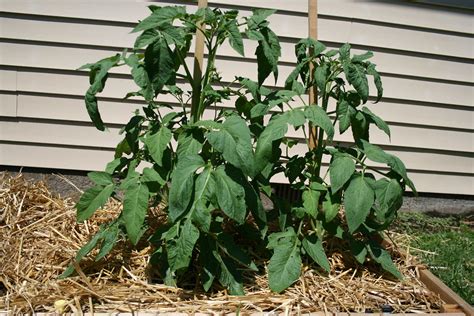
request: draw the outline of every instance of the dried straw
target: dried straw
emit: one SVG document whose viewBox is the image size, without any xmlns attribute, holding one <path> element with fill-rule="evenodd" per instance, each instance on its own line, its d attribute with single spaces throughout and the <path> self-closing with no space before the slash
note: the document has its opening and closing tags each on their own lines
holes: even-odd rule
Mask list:
<svg viewBox="0 0 474 316">
<path fill-rule="evenodd" d="M 201 312 L 213 314 L 263 312 L 282 312 L 292 314 L 318 311 L 327 312 L 351 312 L 379 311 L 382 305 L 388 304 L 397 312 L 438 312 L 443 302 L 417 279 L 418 264 L 411 254 L 406 234 L 391 236 L 407 254 L 406 260 L 397 259 L 396 263 L 405 277 L 404 281 L 400 282 L 381 276 L 375 265 L 358 266 L 345 251 L 330 243 L 326 245 L 332 249 L 330 259 L 332 270 L 327 276 L 318 269 L 305 265 L 301 279 L 282 294 L 271 293 L 265 272 L 265 262 L 259 262 L 262 273 L 247 276 L 246 295 L 241 297 L 230 296 L 225 290 L 216 289 L 211 293 L 204 293 L 197 287 L 193 290 L 169 287 L 161 284 L 150 284 L 147 263 L 152 250 L 148 247 L 133 251 L 125 241 L 109 256 L 99 262 L 85 261 L 76 266 L 79 275 L 63 280 L 57 279 L 71 261 L 78 249 L 87 242 L 100 225 L 118 213 L 121 207 L 119 203 L 111 201 L 89 221 L 83 224 L 76 224 L 73 200 L 55 197 L 42 182 L 28 182 L 20 175 L 13 177 L 2 175 L 0 182 L 0 310 L 9 310 L 13 313 L 63 310 L 75 312 L 135 311 L 139 310 L 190 313 Z"/>
</svg>

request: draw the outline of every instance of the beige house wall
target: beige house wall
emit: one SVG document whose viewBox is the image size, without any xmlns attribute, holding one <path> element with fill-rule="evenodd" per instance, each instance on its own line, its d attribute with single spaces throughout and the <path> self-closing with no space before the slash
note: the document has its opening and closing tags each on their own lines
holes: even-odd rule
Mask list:
<svg viewBox="0 0 474 316">
<path fill-rule="evenodd" d="M 124 47 L 132 47 L 135 35 L 128 33 L 138 20 L 148 15 L 147 5 L 187 4 L 192 11 L 192 1 L 75 0 L 0 0 L 0 165 L 24 166 L 82 170 L 100 170 L 113 156 L 113 149 L 120 138 L 117 133 L 132 111 L 141 105 L 136 101 L 121 101 L 124 95 L 135 88 L 125 69 L 115 69 L 103 93 L 100 106 L 104 120 L 109 126 L 109 133 L 98 132 L 90 123 L 81 98 L 88 87 L 87 73 L 75 70 L 81 65 L 122 51 Z M 411 1 L 339 0 L 319 0 L 319 38 L 329 47 L 338 47 L 346 42 L 352 43 L 355 51 L 372 50 L 375 54 L 374 60 L 382 74 L 385 92 L 383 102 L 368 107 L 387 120 L 392 128 L 392 140 L 374 129 L 371 136 L 373 141 L 404 160 L 415 183 L 421 192 L 474 195 L 474 17 L 471 12 L 419 4 Z M 238 2 L 234 0 L 214 0 L 210 4 L 239 10 L 247 15 L 251 7 L 273 7 L 279 10 L 271 19 L 273 29 L 282 39 L 282 63 L 279 78 L 285 78 L 294 64 L 294 45 L 299 38 L 307 36 L 307 0 L 247 0 Z M 235 74 L 256 77 L 254 46 L 246 42 L 246 58 L 239 57 L 227 46 L 222 48 L 218 61 L 224 80 L 232 80 Z M 340 135 L 335 139 L 342 142 L 350 141 L 349 135 Z M 290 131 L 290 135 L 301 140 L 301 135 Z M 295 149 L 301 152 L 305 149 L 302 143 Z M 222 106 L 230 107 L 231 103 Z"/>
</svg>

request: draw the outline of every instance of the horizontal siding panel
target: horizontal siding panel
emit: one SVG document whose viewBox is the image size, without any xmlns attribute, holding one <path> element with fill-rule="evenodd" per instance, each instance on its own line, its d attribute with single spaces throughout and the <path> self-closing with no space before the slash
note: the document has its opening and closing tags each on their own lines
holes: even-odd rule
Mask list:
<svg viewBox="0 0 474 316">
<path fill-rule="evenodd" d="M 318 6 L 319 14 L 337 17 L 352 18 L 426 28 L 473 34 L 473 27 L 466 29 L 466 25 L 472 25 L 472 14 L 455 11 L 450 11 L 445 8 L 436 8 L 418 5 L 412 2 L 367 1 L 347 0 L 318 0 Z M 114 6 L 111 11 L 111 1 L 102 1 L 86 2 L 79 0 L 65 2 L 61 0 L 51 0 L 40 3 L 36 0 L 7 0 L 0 3 L 2 11 L 9 12 L 64 17 L 69 17 L 110 21 L 136 22 L 149 13 L 146 7 L 151 2 L 143 1 L 121 1 L 119 6 Z M 272 8 L 302 14 L 307 14 L 307 0 L 274 0 L 270 1 L 254 0 L 247 0 L 243 3 L 238 3 L 237 6 L 242 6 L 260 8 Z M 226 5 L 235 6 L 236 2 L 232 0 L 210 0 L 209 5 Z M 154 1 L 155 4 L 162 5 L 169 4 L 165 1 Z"/>
<path fill-rule="evenodd" d="M 383 79 L 384 89 L 384 96 L 388 98 L 466 106 L 474 107 L 472 101 L 474 98 L 474 89 L 472 86 L 433 82 L 422 81 L 410 79 L 385 76 Z M 82 95 L 87 90 L 88 84 L 85 71 L 81 74 L 63 74 L 36 72 L 23 70 L 18 72 L 18 91 L 23 91 L 53 93 L 65 93 L 75 95 Z M 110 78 L 102 96 L 122 98 L 127 92 L 137 90 L 132 80 L 125 78 Z M 248 63 L 233 63 L 229 61 L 218 60 L 215 65 L 222 67 L 223 71 L 222 75 L 225 81 L 232 81 L 236 74 L 252 75 L 255 67 Z M 290 69 L 287 67 L 281 67 L 280 72 L 281 78 L 285 78 Z M 371 95 L 374 95 L 375 90 L 372 86 Z"/>
<path fill-rule="evenodd" d="M 0 93 L 0 116 L 7 117 L 15 117 L 17 114 L 17 96 L 13 94 L 6 94 Z"/>
<path fill-rule="evenodd" d="M 425 53 L 464 58 L 474 58 L 474 50 L 471 36 L 457 36 L 410 29 L 403 29 L 390 26 L 375 25 L 354 21 L 346 21 L 327 19 L 320 19 L 318 26 L 319 38 L 323 41 L 328 41 L 341 43 L 348 42 L 361 45 L 409 51 L 419 53 Z M 90 23 L 77 23 L 61 21 L 23 19 L 4 17 L 2 21 L 1 37 L 13 39 L 36 40 L 64 43 L 89 44 L 103 46 L 125 47 L 130 46 L 136 34 L 130 34 L 131 27 L 127 26 L 98 25 Z M 307 17 L 278 14 L 269 17 L 273 29 L 278 35 L 295 39 L 307 37 Z"/>
<path fill-rule="evenodd" d="M 4 165 L 30 167 L 75 170 L 104 170 L 106 163 L 114 159 L 114 151 L 108 150 L 92 149 L 50 146 L 43 145 L 0 143 L 0 165 Z"/>
<path fill-rule="evenodd" d="M 14 70 L 1 69 L 0 72 L 0 90 L 7 91 L 16 91 L 17 89 L 17 72 L 18 71 Z"/>
<path fill-rule="evenodd" d="M 36 42 L 21 43 L 12 43 L 4 42 L 0 44 L 0 64 L 12 66 L 18 66 L 57 69 L 69 70 L 76 69 L 83 64 L 92 62 L 117 53 L 122 51 L 118 50 L 110 50 L 86 48 L 77 48 L 49 45 L 41 45 Z M 428 78 L 441 78 L 445 80 L 452 80 L 470 83 L 474 82 L 474 64 L 468 64 L 460 62 L 403 55 L 379 52 L 375 52 L 375 56 L 372 61 L 377 64 L 378 70 L 383 73 L 399 75 L 404 75 Z M 218 52 L 223 56 L 238 57 L 227 44 Z M 255 57 L 253 54 L 254 45 L 252 45 L 246 60 L 252 63 L 251 68 L 255 69 Z M 290 62 L 294 62 L 295 58 L 292 55 L 282 61 Z M 121 73 L 125 72 L 127 69 L 122 67 L 112 70 Z M 363 52 L 360 50 L 354 50 L 355 55 Z M 63 57 L 68 55 L 68 59 Z"/>
<path fill-rule="evenodd" d="M 26 142 L 68 146 L 68 145 L 89 147 L 108 148 L 114 148 L 123 137 L 122 135 L 119 135 L 119 128 L 109 127 L 109 131 L 105 132 L 101 132 L 88 124 L 83 126 L 64 122 L 52 123 L 24 121 L 0 121 L 0 140 L 4 141 L 19 142 Z"/>
<path fill-rule="evenodd" d="M 106 163 L 113 159 L 113 151 L 107 150 L 76 148 L 64 148 L 42 145 L 0 143 L 0 164 L 16 166 L 24 166 L 61 169 L 80 170 L 103 170 Z M 411 172 L 410 176 L 416 185 L 418 191 L 423 192 L 447 194 L 462 194 L 471 195 L 474 190 L 474 177 L 470 176 L 456 175 L 438 175 L 431 173 Z M 283 177 L 280 175 L 274 177 L 275 182 L 283 182 Z"/>
<path fill-rule="evenodd" d="M 459 129 L 465 129 L 472 132 L 474 125 L 474 111 L 463 109 L 455 109 L 406 103 L 381 102 L 377 104 L 369 104 L 368 107 L 375 113 L 389 122 L 425 126 L 450 127 L 455 127 Z M 18 97 L 18 101 L 14 100 L 15 104 L 18 102 L 18 116 L 26 118 L 35 118 L 52 119 L 85 122 L 90 122 L 82 97 L 76 97 L 72 98 L 52 96 L 30 95 L 20 93 Z M 107 123 L 122 124 L 127 121 L 134 110 L 141 107 L 141 104 L 135 104 L 118 100 L 100 100 L 99 105 L 103 117 Z M 224 104 L 229 107 L 233 107 L 232 103 Z M 13 107 L 13 104 L 7 106 Z"/>
</svg>

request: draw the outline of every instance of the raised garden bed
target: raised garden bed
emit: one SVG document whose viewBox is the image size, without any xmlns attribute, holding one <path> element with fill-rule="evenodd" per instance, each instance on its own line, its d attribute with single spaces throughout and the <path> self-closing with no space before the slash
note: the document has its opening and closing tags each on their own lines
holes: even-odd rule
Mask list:
<svg viewBox="0 0 474 316">
<path fill-rule="evenodd" d="M 264 313 L 304 314 L 319 311 L 326 314 L 347 313 L 380 313 L 384 307 L 386 312 L 401 313 L 448 313 L 452 315 L 472 315 L 472 308 L 421 265 L 410 255 L 409 246 L 404 235 L 392 234 L 397 246 L 389 245 L 398 267 L 406 279 L 400 282 L 380 273 L 379 268 L 370 264 L 361 266 L 336 246 L 327 244 L 334 249 L 330 253 L 331 272 L 327 275 L 320 269 L 306 264 L 300 280 L 281 295 L 270 292 L 264 272 L 266 268 L 264 262 L 257 262 L 260 273 L 256 275 L 244 274 L 247 279 L 246 296 L 229 296 L 225 290 L 216 287 L 209 293 L 203 293 L 195 284 L 192 275 L 183 289 L 152 283 L 152 272 L 148 268 L 148 260 L 152 250 L 149 246 L 130 251 L 129 243 L 124 243 L 103 260 L 96 262 L 86 260 L 76 267 L 78 276 L 63 280 L 57 279 L 70 262 L 76 252 L 109 217 L 120 211 L 121 204 L 111 202 L 90 220 L 83 224 L 76 224 L 74 204 L 71 200 L 55 197 L 42 182 L 27 182 L 20 176 L 12 178 L 2 177 L 0 189 L 0 232 L 2 264 L 0 268 L 1 295 L 0 310 L 7 311 L 11 314 L 51 312 L 57 311 L 59 301 L 63 300 L 64 312 L 102 313 L 147 311 L 146 315 L 153 315 L 154 311 L 161 313 L 247 314 Z"/>
</svg>

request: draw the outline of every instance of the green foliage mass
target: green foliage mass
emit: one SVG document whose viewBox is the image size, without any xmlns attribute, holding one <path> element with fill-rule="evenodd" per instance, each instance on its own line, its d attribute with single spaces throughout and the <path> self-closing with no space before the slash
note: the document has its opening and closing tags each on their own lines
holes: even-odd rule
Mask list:
<svg viewBox="0 0 474 316">
<path fill-rule="evenodd" d="M 104 257 L 119 240 L 127 239 L 134 245 L 149 241 L 156 248 L 151 262 L 158 267 L 163 283 L 177 285 L 190 269 L 195 269 L 206 292 L 217 281 L 232 294 L 243 295 L 242 270 L 258 271 L 253 261 L 255 254 L 269 258 L 268 274 L 271 290 L 282 292 L 300 278 L 302 260 L 310 260 L 326 271 L 331 270 L 324 248 L 325 239 L 334 236 L 349 241 L 352 252 L 360 264 L 372 259 L 396 277 L 401 278 L 389 255 L 377 242 L 379 235 L 395 218 L 406 185 L 415 190 L 401 160 L 369 142 L 369 126 L 374 125 L 390 136 L 389 126 L 364 105 L 369 99 L 369 79 L 373 79 L 376 90 L 376 103 L 383 95 L 381 79 L 374 64 L 369 61 L 373 54 L 352 55 L 350 44 L 345 44 L 338 50 L 328 50 L 321 42 L 303 38 L 295 47 L 297 65 L 286 80 L 283 90 L 263 85 L 271 75 L 277 81 L 280 44 L 267 19 L 274 10 L 255 10 L 249 17 L 239 18 L 238 12 L 206 8 L 190 14 L 181 6 L 166 7 L 150 6 L 151 14 L 132 30 L 138 34 L 133 50 L 81 67 L 89 70 L 90 86 L 85 95 L 86 108 L 94 125 L 100 130 L 106 130 L 100 114 L 97 96 L 105 87 L 110 68 L 127 66 L 138 90 L 127 94 L 125 98 L 137 98 L 144 101 L 121 131 L 123 139 L 117 146 L 114 158 L 103 171 L 88 174 L 96 185 L 85 192 L 76 206 L 78 222 L 86 220 L 111 197 L 123 201 L 123 211 L 113 222 L 106 224 L 76 255 L 77 262 L 95 248 L 99 249 L 98 259 Z M 245 54 L 244 38 L 255 42 L 258 80 L 237 76 L 233 82 L 223 84 L 215 63 L 218 50 L 226 41 L 240 56 Z M 203 34 L 207 56 L 207 61 L 201 75 L 192 74 L 188 57 L 193 37 L 197 32 Z M 302 201 L 281 201 L 272 193 L 270 182 L 276 174 L 283 174 L 294 189 L 302 193 Z M 308 149 L 303 155 L 289 155 L 288 150 L 295 143 L 286 138 L 289 127 L 303 131 Z M 167 219 L 153 232 L 149 233 L 150 209 L 160 202 L 164 202 Z M 341 134 L 351 130 L 355 142 L 341 145 L 333 141 L 337 130 Z M 320 89 L 317 104 L 307 104 L 305 95 L 312 86 Z M 317 131 L 316 147 L 312 147 L 306 133 L 309 124 Z M 276 209 L 267 212 L 263 209 L 262 194 L 273 200 Z M 323 157 L 329 157 L 329 170 L 323 175 Z M 220 104 L 233 101 L 236 107 L 220 110 Z M 165 94 L 175 99 L 172 104 L 160 101 Z M 214 120 L 204 119 L 205 113 L 214 112 Z M 280 231 L 270 230 L 271 222 L 277 223 Z M 68 276 L 75 270 L 70 267 L 62 276 Z M 335 110 L 328 109 L 331 99 L 336 105 Z M 385 166 L 374 168 L 372 161 Z"/>
</svg>

